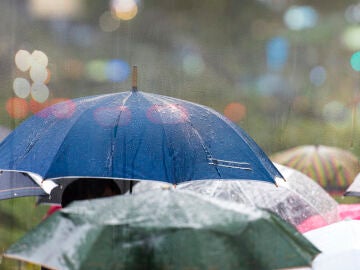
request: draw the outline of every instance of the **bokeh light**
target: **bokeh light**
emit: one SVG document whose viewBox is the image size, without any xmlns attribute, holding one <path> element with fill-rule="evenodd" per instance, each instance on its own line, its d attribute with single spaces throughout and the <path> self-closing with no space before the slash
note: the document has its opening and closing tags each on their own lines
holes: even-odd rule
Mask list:
<svg viewBox="0 0 360 270">
<path fill-rule="evenodd" d="M 72 0 L 54 0 L 50 1 L 46 0 L 33 0 L 29 1 L 26 1 L 31 16 L 44 20 L 44 19 L 57 21 L 71 19 L 79 18 L 83 14 L 84 8 L 85 10 L 86 1 Z"/>
<path fill-rule="evenodd" d="M 19 50 L 15 55 L 15 62 L 16 66 L 19 70 L 24 72 L 30 69 L 31 63 L 31 57 L 30 53 L 26 50 Z"/>
<path fill-rule="evenodd" d="M 42 110 L 49 106 L 49 102 L 48 101 L 42 102 L 43 103 L 38 102 L 32 98 L 29 101 L 29 111 L 30 109 L 31 113 L 36 114 Z"/>
<path fill-rule="evenodd" d="M 138 9 L 137 3 L 133 0 L 111 0 L 110 4 L 111 10 L 115 17 L 122 20 L 130 20 L 134 18 L 137 15 Z"/>
<path fill-rule="evenodd" d="M 232 102 L 227 105 L 226 106 L 224 110 L 224 115 L 229 119 L 234 122 L 238 122 L 244 119 L 246 115 L 247 109 L 246 111 L 246 106 L 241 103 L 237 102 Z"/>
<path fill-rule="evenodd" d="M 332 101 L 324 105 L 322 112 L 323 118 L 327 121 L 333 124 L 337 124 L 342 123 L 349 119 L 350 113 L 349 109 L 342 103 L 338 101 Z"/>
<path fill-rule="evenodd" d="M 31 86 L 28 80 L 24 78 L 18 77 L 14 79 L 13 84 L 13 89 L 16 96 L 20 98 L 27 98 L 29 95 Z"/>
<path fill-rule="evenodd" d="M 39 50 L 36 50 L 32 52 L 31 57 L 31 66 L 36 66 L 38 65 L 43 67 L 47 67 L 48 63 L 48 59 L 47 55 L 43 52 Z"/>
<path fill-rule="evenodd" d="M 131 111 L 125 106 L 115 106 L 113 107 L 105 107 L 96 109 L 94 113 L 94 118 L 97 123 L 102 126 L 108 127 L 117 126 L 122 126 L 126 125 L 130 122 L 131 118 Z"/>
<path fill-rule="evenodd" d="M 359 23 L 360 21 L 360 5 L 359 3 L 357 4 L 353 4 L 348 6 L 345 11 L 345 15 L 344 13 L 346 20 L 350 23 Z"/>
<path fill-rule="evenodd" d="M 317 67 L 313 67 L 310 72 L 309 77 L 311 83 L 316 86 L 321 86 L 325 82 L 327 75 L 326 69 L 322 66 L 315 66 Z"/>
<path fill-rule="evenodd" d="M 48 71 L 46 67 L 41 65 L 37 63 L 33 63 L 31 66 L 29 74 L 33 82 L 40 83 L 45 83 L 45 81 L 47 81 L 49 77 L 49 75 Z"/>
<path fill-rule="evenodd" d="M 286 64 L 288 57 L 288 53 L 289 43 L 286 38 L 280 37 L 274 37 L 267 42 L 266 47 L 267 62 L 268 68 L 273 69 L 281 69 Z"/>
<path fill-rule="evenodd" d="M 312 7 L 310 6 L 291 6 L 285 13 L 283 18 L 285 24 L 289 29 L 294 30 L 301 30 L 314 27 L 317 23 L 318 19 L 318 14 L 316 10 Z"/>
<path fill-rule="evenodd" d="M 152 122 L 158 124 L 174 124 L 183 123 L 188 121 L 189 114 L 185 108 L 177 104 L 167 104 L 165 105 L 154 105 L 149 108 L 146 114 L 148 119 Z"/>
<path fill-rule="evenodd" d="M 126 80 L 130 74 L 130 67 L 128 63 L 120 59 L 112 59 L 106 63 L 105 71 L 106 77 L 109 80 L 115 82 L 120 82 Z"/>
<path fill-rule="evenodd" d="M 45 84 L 39 83 L 33 83 L 31 87 L 31 95 L 34 100 L 41 103 L 45 102 L 48 98 L 49 96 L 49 92 L 50 92 L 48 88 Z"/>
<path fill-rule="evenodd" d="M 107 77 L 106 76 L 106 71 L 105 73 L 107 62 L 103 60 L 93 60 L 89 62 L 88 62 L 85 67 L 86 75 L 91 79 L 95 81 L 101 82 L 106 81 Z"/>
<path fill-rule="evenodd" d="M 350 60 L 350 64 L 352 68 L 356 71 L 360 71 L 360 51 L 357 51 L 359 52 L 355 52 L 351 57 Z"/>
<path fill-rule="evenodd" d="M 350 26 L 352 27 L 347 27 L 341 37 L 342 42 L 346 48 L 350 50 L 355 51 L 360 49 L 360 27 L 358 26 Z"/>
<path fill-rule="evenodd" d="M 7 100 L 5 105 L 7 113 L 9 114 L 9 116 L 15 119 L 23 119 L 27 117 L 29 113 L 29 109 L 28 102 L 24 99 L 17 97 L 12 97 Z"/>
<path fill-rule="evenodd" d="M 201 55 L 199 53 L 191 52 L 190 53 L 186 53 L 183 57 L 182 62 L 183 66 L 183 70 L 184 70 L 186 74 L 193 76 L 197 76 L 202 74 L 203 73 L 205 68 L 205 64 L 203 59 Z"/>
<path fill-rule="evenodd" d="M 115 18 L 114 17 L 111 12 L 107 11 L 103 12 L 99 18 L 99 25 L 102 31 L 107 32 L 112 32 L 117 30 L 120 26 L 120 21 Z"/>
</svg>

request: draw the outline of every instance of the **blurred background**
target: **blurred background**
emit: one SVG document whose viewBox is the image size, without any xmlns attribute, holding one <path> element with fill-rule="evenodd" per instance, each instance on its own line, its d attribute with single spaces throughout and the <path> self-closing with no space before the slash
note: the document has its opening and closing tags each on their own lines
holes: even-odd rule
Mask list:
<svg viewBox="0 0 360 270">
<path fill-rule="evenodd" d="M 0 125 L 5 130 L 12 130 L 25 119 L 45 107 L 57 102 L 77 97 L 130 90 L 131 86 L 131 66 L 137 65 L 139 72 L 138 86 L 141 91 L 156 93 L 188 100 L 214 108 L 244 129 L 268 155 L 302 144 L 320 144 L 340 147 L 360 157 L 360 51 L 360 2 L 347 0 L 322 1 L 268 0 L 220 0 L 214 1 L 174 0 L 1 0 L 0 5 Z M 41 220 L 44 208 L 36 207 L 31 197 L 1 202 L 0 240 L 1 250 L 22 233 Z M 21 206 L 32 202 L 32 210 L 20 211 Z M 69 101 L 69 113 L 73 109 Z"/>
</svg>

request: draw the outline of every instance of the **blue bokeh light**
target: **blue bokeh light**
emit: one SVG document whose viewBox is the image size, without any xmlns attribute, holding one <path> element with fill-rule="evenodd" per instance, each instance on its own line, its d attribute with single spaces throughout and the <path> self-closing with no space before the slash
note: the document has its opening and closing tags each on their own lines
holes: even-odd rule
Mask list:
<svg viewBox="0 0 360 270">
<path fill-rule="evenodd" d="M 266 48 L 267 62 L 268 68 L 273 69 L 279 69 L 283 68 L 283 67 L 287 61 L 288 57 L 288 51 L 289 45 L 288 40 L 282 37 L 274 37 L 267 42 Z"/>
<path fill-rule="evenodd" d="M 125 61 L 120 59 L 113 59 L 109 61 L 108 62 L 105 69 L 106 76 L 110 81 L 117 82 L 121 82 L 127 79 L 130 74 L 130 68 L 129 64 Z"/>
<path fill-rule="evenodd" d="M 293 6 L 288 9 L 284 15 L 284 21 L 287 27 L 292 30 L 301 30 L 314 27 L 317 23 L 318 19 L 318 14 L 316 10 L 312 7 L 310 6 Z"/>
</svg>

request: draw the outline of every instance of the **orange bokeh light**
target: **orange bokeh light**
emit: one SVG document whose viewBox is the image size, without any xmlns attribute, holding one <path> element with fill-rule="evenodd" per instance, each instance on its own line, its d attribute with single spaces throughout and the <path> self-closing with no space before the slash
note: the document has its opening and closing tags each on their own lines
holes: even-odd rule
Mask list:
<svg viewBox="0 0 360 270">
<path fill-rule="evenodd" d="M 9 98 L 6 102 L 6 110 L 10 116 L 11 117 L 15 119 L 23 119 L 27 117 L 29 113 L 29 106 L 28 102 L 24 99 L 16 97 L 11 97 L 13 98 Z"/>
<path fill-rule="evenodd" d="M 240 121 L 245 118 L 247 110 L 246 111 L 246 106 L 240 103 L 236 102 L 231 102 L 225 107 L 224 111 L 224 115 L 229 119 L 234 122 L 236 122 Z"/>
<path fill-rule="evenodd" d="M 133 19 L 136 15 L 138 11 L 136 6 L 133 10 L 129 11 L 116 11 L 115 14 L 116 17 L 122 20 L 129 20 Z"/>
<path fill-rule="evenodd" d="M 29 108 L 32 113 L 35 114 L 44 109 L 50 105 L 48 101 L 46 101 L 43 103 L 38 102 L 33 99 L 30 99 L 29 104 Z"/>
</svg>

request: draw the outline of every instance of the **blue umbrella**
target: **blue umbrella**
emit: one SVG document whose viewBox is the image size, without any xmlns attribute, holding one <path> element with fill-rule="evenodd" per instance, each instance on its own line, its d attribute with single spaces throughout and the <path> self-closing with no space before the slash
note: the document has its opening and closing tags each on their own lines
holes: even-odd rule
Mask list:
<svg viewBox="0 0 360 270">
<path fill-rule="evenodd" d="M 283 178 L 279 172 L 258 145 L 239 127 L 212 109 L 198 104 L 170 97 L 142 92 L 135 88 L 131 91 L 79 98 L 50 106 L 22 123 L 0 144 L 0 170 L 8 170 L 34 173 L 44 180 L 68 177 L 79 178 L 83 177 L 106 178 L 129 180 L 154 180 L 177 184 L 185 181 L 211 179 L 237 179 L 258 180 L 276 183 L 276 178 Z"/>
<path fill-rule="evenodd" d="M 56 184 L 50 182 L 42 183 L 41 179 L 31 173 L 7 171 L 0 171 L 0 200 L 20 197 L 31 196 L 44 196 L 48 194 L 56 185 Z M 3 126 L 0 126 L 0 141 L 2 140 L 11 133 L 11 130 Z"/>
</svg>

